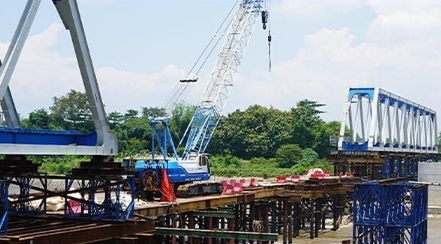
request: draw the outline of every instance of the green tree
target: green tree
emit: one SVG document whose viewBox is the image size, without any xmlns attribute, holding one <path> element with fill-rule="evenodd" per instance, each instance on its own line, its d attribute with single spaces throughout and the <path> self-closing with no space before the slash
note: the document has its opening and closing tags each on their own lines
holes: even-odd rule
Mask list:
<svg viewBox="0 0 441 244">
<path fill-rule="evenodd" d="M 142 107 L 141 115 L 143 118 L 156 117 L 165 117 L 167 116 L 167 112 L 166 112 L 165 108 L 151 107 Z"/>
<path fill-rule="evenodd" d="M 334 121 L 327 123 L 323 122 L 319 124 L 319 126 L 315 129 L 315 133 L 314 146 L 313 145 L 314 150 L 318 153 L 319 157 L 322 158 L 327 157 L 333 149 L 330 144 L 330 137 L 333 136 L 337 136 L 339 135 L 340 127 L 341 126 L 340 122 Z"/>
<path fill-rule="evenodd" d="M 320 116 L 320 114 L 325 113 L 322 111 L 318 109 L 326 105 L 325 104 L 321 104 L 316 101 L 311 101 L 307 99 L 305 99 L 300 101 L 296 103 L 296 108 L 292 108 L 291 111 L 293 115 L 293 119 L 294 123 L 301 121 L 304 125 L 306 125 L 310 128 L 314 129 L 319 125 L 322 120 Z"/>
<path fill-rule="evenodd" d="M 151 146 L 151 129 L 149 124 L 147 120 L 143 118 L 134 118 L 116 126 L 115 130 L 118 140 L 119 150 L 124 153 L 129 152 L 132 154 L 137 150 L 150 150 Z M 144 144 L 140 149 L 138 141 Z M 136 149 L 130 148 L 134 145 L 136 145 Z"/>
<path fill-rule="evenodd" d="M 82 92 L 76 91 L 72 89 L 65 96 L 57 97 L 53 97 L 53 105 L 49 108 L 54 117 L 61 125 L 62 129 L 67 130 L 76 130 L 84 132 L 89 132 L 94 130 L 94 124 L 89 104 L 87 98 L 86 93 Z"/>
<path fill-rule="evenodd" d="M 268 108 L 258 105 L 252 105 L 244 111 L 237 110 L 226 117 L 222 118 L 220 123 L 214 134 L 211 145 L 209 145 L 209 152 L 216 153 L 229 153 L 238 157 L 246 159 L 261 157 L 267 158 L 274 157 L 276 151 L 280 146 L 289 142 L 290 137 L 289 130 L 291 122 L 289 113 L 273 108 Z"/>
<path fill-rule="evenodd" d="M 305 99 L 297 102 L 296 107 L 291 109 L 292 118 L 293 124 L 292 123 L 291 137 L 292 143 L 300 145 L 300 147 L 305 148 L 310 148 L 314 147 L 315 131 L 317 128 L 323 121 L 319 116 L 324 112 L 318 109 L 326 105 L 320 104 L 316 101 L 312 101 Z"/>
<path fill-rule="evenodd" d="M 116 126 L 122 124 L 124 121 L 124 115 L 123 115 L 119 112 L 113 111 L 115 112 L 112 112 L 107 115 L 107 119 L 109 124 L 110 129 L 112 129 L 112 130 L 116 128 Z"/>
<path fill-rule="evenodd" d="M 299 163 L 306 166 L 307 165 L 312 165 L 317 162 L 319 161 L 319 155 L 317 152 L 310 148 L 305 148 L 307 149 L 303 149 L 300 156 L 300 160 Z"/>
<path fill-rule="evenodd" d="M 302 149 L 296 144 L 289 144 L 285 145 L 282 145 L 276 152 L 276 158 L 280 167 L 285 168 L 289 168 L 293 166 L 298 163 L 302 152 Z"/>
<path fill-rule="evenodd" d="M 42 108 L 40 109 L 35 110 L 29 114 L 29 118 L 21 120 L 21 124 L 23 128 L 44 129 L 48 129 L 59 130 L 63 129 L 63 125 L 64 121 L 61 119 L 57 119 L 56 115 L 55 115 L 51 113 L 51 114 L 45 109 Z"/>
<path fill-rule="evenodd" d="M 133 109 L 129 109 L 129 111 L 128 109 L 124 115 L 124 121 L 129 121 L 129 120 L 137 118 L 139 113 L 138 111 Z"/>
<path fill-rule="evenodd" d="M 43 109 L 39 109 L 34 111 L 29 114 L 28 126 L 31 128 L 42 129 L 50 129 L 50 120 L 51 122 L 50 116 L 47 110 Z"/>
<path fill-rule="evenodd" d="M 302 148 L 309 148 L 313 146 L 314 144 L 314 140 L 315 136 L 313 132 L 313 129 L 305 124 L 301 121 L 295 121 L 293 125 L 291 133 L 291 142 L 295 144 L 297 144 Z"/>
<path fill-rule="evenodd" d="M 175 142 L 175 146 L 178 146 L 179 141 L 181 140 L 196 110 L 195 106 L 190 105 L 183 103 L 178 103 L 172 111 L 171 113 L 170 122 L 170 128 L 173 140 Z M 181 145 L 184 146 L 186 145 Z"/>
</svg>

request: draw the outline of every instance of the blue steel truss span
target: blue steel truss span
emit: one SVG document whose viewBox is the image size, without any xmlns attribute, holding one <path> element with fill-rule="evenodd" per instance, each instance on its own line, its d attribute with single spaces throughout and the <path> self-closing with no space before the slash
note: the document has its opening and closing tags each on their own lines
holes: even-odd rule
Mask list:
<svg viewBox="0 0 441 244">
<path fill-rule="evenodd" d="M 438 154 L 436 112 L 433 110 L 399 96 L 380 88 L 349 88 L 346 97 L 338 144 L 338 150 L 355 151 L 373 151 L 396 152 L 405 152 L 432 154 Z"/>
</svg>

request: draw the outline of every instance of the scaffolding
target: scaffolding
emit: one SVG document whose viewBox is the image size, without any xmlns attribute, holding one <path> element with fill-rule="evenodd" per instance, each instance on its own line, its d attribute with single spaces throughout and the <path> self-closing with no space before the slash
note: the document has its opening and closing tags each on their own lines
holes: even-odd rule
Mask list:
<svg viewBox="0 0 441 244">
<path fill-rule="evenodd" d="M 391 180 L 363 182 L 355 185 L 353 197 L 353 216 L 354 220 L 353 233 L 353 243 L 363 244 L 366 243 L 391 243 L 397 243 L 401 244 L 414 243 L 427 243 L 427 218 L 428 208 L 427 204 L 428 196 L 428 186 L 416 183 L 412 183 L 391 179 Z"/>
</svg>

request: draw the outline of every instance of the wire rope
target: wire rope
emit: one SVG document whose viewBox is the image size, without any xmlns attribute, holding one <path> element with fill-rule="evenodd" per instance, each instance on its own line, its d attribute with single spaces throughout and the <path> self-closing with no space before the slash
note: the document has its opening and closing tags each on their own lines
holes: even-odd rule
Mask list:
<svg viewBox="0 0 441 244">
<path fill-rule="evenodd" d="M 218 28 L 213 36 L 203 50 L 187 74 L 186 78 L 175 85 L 165 100 L 161 107 L 165 109 L 168 114 L 171 113 L 172 110 L 180 100 L 181 97 L 186 96 L 189 92 L 187 88 L 191 82 L 188 81 L 193 81 L 194 83 L 198 79 L 193 77 L 189 78 L 193 71 L 201 60 L 208 49 L 209 52 L 205 58 L 204 58 L 202 63 L 197 70 L 195 74 L 196 77 L 202 69 L 224 35 L 233 20 L 231 19 L 228 24 L 224 29 L 221 35 L 219 37 L 219 32 L 225 24 L 229 18 L 239 1 L 239 0 L 235 2 L 235 3 L 226 16 Z M 217 39 L 213 46 L 209 49 L 210 46 L 217 37 Z"/>
</svg>

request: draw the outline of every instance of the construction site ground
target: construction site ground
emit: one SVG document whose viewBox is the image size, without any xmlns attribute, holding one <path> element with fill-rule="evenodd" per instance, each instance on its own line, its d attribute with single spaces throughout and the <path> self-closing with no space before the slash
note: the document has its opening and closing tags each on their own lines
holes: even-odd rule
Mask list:
<svg viewBox="0 0 441 244">
<path fill-rule="evenodd" d="M 320 244 L 324 243 L 331 244 L 341 244 L 343 240 L 352 240 L 352 235 L 353 227 L 352 222 L 348 224 L 343 226 L 336 231 L 326 230 L 320 232 L 320 238 L 310 239 L 307 232 L 300 235 L 300 237 L 293 239 L 294 243 L 299 244 Z M 439 231 L 441 228 L 441 214 L 430 214 L 428 220 L 428 229 L 427 233 L 428 235 L 428 239 L 427 243 L 439 243 L 439 240 L 441 240 L 441 232 Z M 283 243 L 281 237 L 279 239 L 279 243 Z"/>
</svg>

